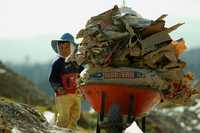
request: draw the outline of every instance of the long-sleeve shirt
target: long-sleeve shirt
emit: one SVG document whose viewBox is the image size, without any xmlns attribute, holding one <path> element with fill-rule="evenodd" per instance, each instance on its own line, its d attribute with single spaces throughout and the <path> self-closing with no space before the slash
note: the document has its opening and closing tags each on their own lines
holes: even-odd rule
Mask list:
<svg viewBox="0 0 200 133">
<path fill-rule="evenodd" d="M 63 74 L 74 73 L 79 73 L 85 68 L 82 66 L 78 66 L 77 64 L 70 62 L 65 62 L 65 59 L 61 57 L 59 58 L 53 63 L 50 75 L 49 77 L 49 81 L 51 85 L 55 92 L 57 91 L 55 90 L 59 87 L 63 87 L 62 80 L 62 78 L 61 78 Z"/>
</svg>

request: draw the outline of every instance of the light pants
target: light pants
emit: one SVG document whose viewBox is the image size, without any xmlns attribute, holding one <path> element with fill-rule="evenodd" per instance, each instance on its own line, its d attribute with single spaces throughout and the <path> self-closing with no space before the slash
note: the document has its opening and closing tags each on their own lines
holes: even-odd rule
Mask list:
<svg viewBox="0 0 200 133">
<path fill-rule="evenodd" d="M 67 94 L 65 95 L 59 96 L 55 98 L 57 113 L 57 126 L 64 127 L 62 128 L 67 128 L 76 130 L 77 128 L 77 121 L 78 121 L 80 117 L 81 107 L 81 97 L 76 94 Z"/>
</svg>

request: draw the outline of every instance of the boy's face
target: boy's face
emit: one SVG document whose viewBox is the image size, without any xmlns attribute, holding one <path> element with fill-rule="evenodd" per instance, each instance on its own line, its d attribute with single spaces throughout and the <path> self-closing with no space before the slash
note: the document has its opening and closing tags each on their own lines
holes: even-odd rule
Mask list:
<svg viewBox="0 0 200 133">
<path fill-rule="evenodd" d="M 57 45 L 58 51 L 58 52 L 61 56 L 65 57 L 69 56 L 71 51 L 70 50 L 70 44 L 71 46 L 70 42 L 64 42 L 62 43 Z"/>
</svg>

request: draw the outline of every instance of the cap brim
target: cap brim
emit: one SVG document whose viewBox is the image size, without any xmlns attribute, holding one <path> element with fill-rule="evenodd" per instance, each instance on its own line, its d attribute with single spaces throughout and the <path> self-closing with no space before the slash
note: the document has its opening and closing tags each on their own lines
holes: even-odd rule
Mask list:
<svg viewBox="0 0 200 133">
<path fill-rule="evenodd" d="M 52 40 L 51 43 L 52 49 L 57 53 L 58 53 L 57 46 L 59 43 L 60 42 L 68 42 L 70 41 L 64 40 Z M 75 46 L 78 45 L 78 44 L 74 42 L 70 42 L 71 43 L 75 45 Z"/>
<path fill-rule="evenodd" d="M 53 50 L 57 53 L 58 53 L 57 46 L 58 42 L 57 44 L 57 40 L 52 40 L 51 42 L 51 46 Z"/>
</svg>

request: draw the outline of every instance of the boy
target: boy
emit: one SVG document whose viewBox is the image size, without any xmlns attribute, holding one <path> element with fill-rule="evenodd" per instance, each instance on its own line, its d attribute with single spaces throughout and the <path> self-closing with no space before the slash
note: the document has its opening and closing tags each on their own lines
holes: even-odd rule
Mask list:
<svg viewBox="0 0 200 133">
<path fill-rule="evenodd" d="M 73 61 L 73 56 L 76 49 L 76 43 L 74 42 L 74 38 L 71 34 L 67 33 L 65 33 L 61 38 L 61 40 L 53 40 L 51 45 L 53 49 L 60 57 L 53 63 L 52 68 L 49 79 L 49 81 L 51 85 L 55 92 L 56 96 L 55 101 L 58 114 L 58 118 L 57 125 L 61 127 L 72 129 L 76 129 L 77 123 L 80 117 L 81 108 L 80 107 L 81 102 L 80 98 L 81 97 L 76 94 L 77 90 L 76 80 L 79 75 L 79 74 L 84 68 Z"/>
</svg>

